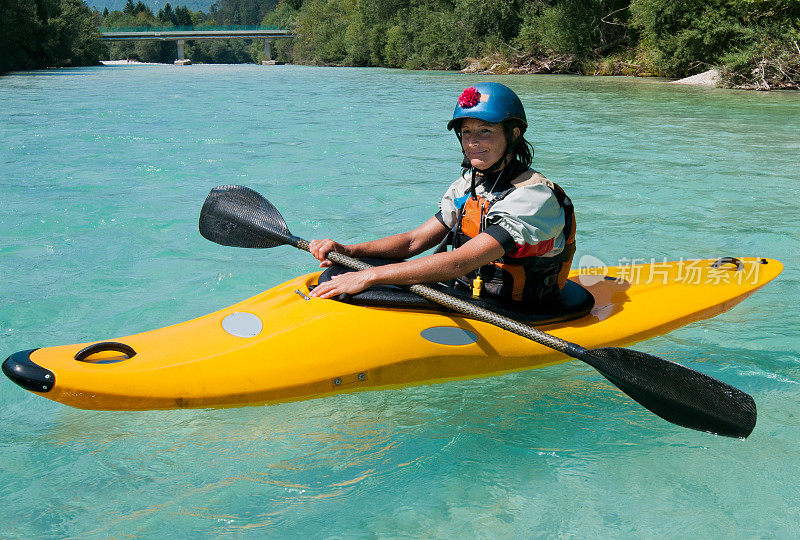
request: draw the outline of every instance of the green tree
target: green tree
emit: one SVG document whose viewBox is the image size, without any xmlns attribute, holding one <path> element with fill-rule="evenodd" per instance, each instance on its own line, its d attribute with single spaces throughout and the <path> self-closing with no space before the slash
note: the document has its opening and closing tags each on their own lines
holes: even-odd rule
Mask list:
<svg viewBox="0 0 800 540">
<path fill-rule="evenodd" d="M 184 4 L 184 6 L 176 8 L 174 12 L 174 24 L 180 27 L 193 26 L 194 24 L 192 14 L 188 8 Z"/>
<path fill-rule="evenodd" d="M 402 24 L 396 24 L 388 29 L 386 43 L 384 50 L 384 55 L 388 67 L 394 67 L 398 68 L 403 67 L 411 56 L 413 51 L 413 37 L 410 31 Z"/>
<path fill-rule="evenodd" d="M 298 49 L 301 55 L 315 63 L 328 64 L 338 64 L 343 62 L 347 55 L 346 30 L 349 24 L 349 19 L 355 8 L 355 0 L 311 0 L 304 3 L 302 9 L 298 15 L 297 26 L 295 30 L 299 35 Z"/>
<path fill-rule="evenodd" d="M 527 50 L 534 52 L 569 53 L 585 56 L 594 56 L 604 54 L 629 41 L 630 37 L 628 4 L 626 0 L 561 0 L 551 3 L 541 0 L 528 5 L 517 41 Z"/>
<path fill-rule="evenodd" d="M 94 15 L 87 5 L 81 0 L 36 0 L 32 2 L 13 0 L 0 8 L 0 71 L 19 69 L 34 69 L 69 65 L 76 66 L 97 64 L 104 48 L 97 30 Z"/>
<path fill-rule="evenodd" d="M 47 42 L 52 46 L 47 54 L 49 66 L 76 65 L 94 65 L 99 64 L 100 56 L 104 49 L 91 10 L 83 0 L 60 0 L 60 13 L 47 21 L 48 33 L 52 34 L 52 39 Z"/>
<path fill-rule="evenodd" d="M 281 0 L 275 8 L 274 10 L 268 12 L 262 20 L 260 24 L 271 26 L 289 27 L 293 28 L 297 25 L 298 9 L 293 6 L 297 3 L 295 0 Z"/>
<path fill-rule="evenodd" d="M 143 13 L 149 15 L 150 18 L 154 18 L 152 10 L 140 0 L 137 3 L 134 9 L 134 14 L 137 15 Z"/>
<path fill-rule="evenodd" d="M 238 40 L 201 40 L 191 43 L 187 43 L 187 48 L 186 52 L 188 57 L 197 62 L 210 63 L 224 63 L 228 64 L 245 63 L 251 63 L 253 60 L 245 40 L 236 39 Z"/>
<path fill-rule="evenodd" d="M 25 0 L 10 0 L 0 3 L 0 73 L 11 70 L 36 68 L 40 66 L 36 59 L 36 42 L 41 33 L 41 20 L 38 15 L 36 3 Z"/>
<path fill-rule="evenodd" d="M 216 24 L 223 25 L 258 25 L 268 12 L 274 9 L 279 0 L 219 0 L 213 7 L 212 13 Z"/>
<path fill-rule="evenodd" d="M 176 26 L 176 16 L 169 2 L 167 2 L 162 9 L 158 11 L 157 17 L 158 21 L 163 25 L 171 25 Z"/>
<path fill-rule="evenodd" d="M 522 2 L 518 0 L 458 0 L 455 5 L 454 10 L 465 25 L 473 30 L 476 37 L 481 38 L 491 37 L 506 42 L 510 41 L 518 35 L 522 19 L 521 14 Z"/>
<path fill-rule="evenodd" d="M 431 9 L 426 7 L 413 10 L 404 17 L 406 21 L 406 28 L 411 31 L 413 38 L 413 52 L 403 67 L 414 69 L 458 69 L 464 66 L 466 58 L 470 56 L 476 56 L 483 47 L 480 41 L 476 39 L 472 32 L 472 28 L 462 19 L 460 15 L 451 9 Z"/>
</svg>

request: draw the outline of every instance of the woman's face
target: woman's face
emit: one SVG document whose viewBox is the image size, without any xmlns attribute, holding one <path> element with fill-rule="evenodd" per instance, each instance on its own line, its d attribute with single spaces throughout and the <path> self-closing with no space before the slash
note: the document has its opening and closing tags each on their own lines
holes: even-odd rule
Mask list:
<svg viewBox="0 0 800 540">
<path fill-rule="evenodd" d="M 502 124 L 495 124 L 472 118 L 465 118 L 461 124 L 462 148 L 471 165 L 478 170 L 484 170 L 490 167 L 504 156 L 506 149 L 506 140 Z"/>
</svg>

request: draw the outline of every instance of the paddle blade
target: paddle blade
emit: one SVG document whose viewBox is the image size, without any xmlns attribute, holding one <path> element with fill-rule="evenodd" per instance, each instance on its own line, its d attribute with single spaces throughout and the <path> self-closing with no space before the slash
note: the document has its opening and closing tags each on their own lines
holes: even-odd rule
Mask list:
<svg viewBox="0 0 800 540">
<path fill-rule="evenodd" d="M 608 347 L 589 350 L 589 354 L 602 361 L 602 366 L 598 369 L 606 378 L 647 409 L 668 421 L 684 427 L 730 437 L 746 438 L 755 427 L 757 414 L 755 404 L 751 396 L 733 387 L 706 375 L 681 365 L 642 352 L 621 348 Z"/>
<path fill-rule="evenodd" d="M 252 189 L 241 186 L 218 186 L 211 190 L 202 208 L 199 221 L 199 230 L 202 236 L 211 241 L 222 245 L 249 248 L 268 248 L 291 243 L 292 236 L 279 212 L 268 200 Z"/>
</svg>

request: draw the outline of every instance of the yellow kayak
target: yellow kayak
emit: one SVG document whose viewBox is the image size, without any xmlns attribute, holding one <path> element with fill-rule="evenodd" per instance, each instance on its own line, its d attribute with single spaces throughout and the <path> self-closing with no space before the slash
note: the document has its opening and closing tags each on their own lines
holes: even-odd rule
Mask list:
<svg viewBox="0 0 800 540">
<path fill-rule="evenodd" d="M 174 326 L 105 341 L 34 349 L 13 354 L 3 362 L 2 371 L 17 384 L 46 398 L 82 409 L 131 410 L 236 406 L 299 400 L 352 391 L 395 387 L 470 378 L 531 369 L 569 360 L 566 355 L 480 320 L 452 313 L 358 305 L 306 297 L 320 273 L 313 273 L 296 278 L 228 308 Z M 781 273 L 781 262 L 761 258 L 725 259 L 714 266 L 715 259 L 609 267 L 596 275 L 593 270 L 573 271 L 569 279 L 582 284 L 594 297 L 594 308 L 581 318 L 542 326 L 548 333 L 587 348 L 628 345 L 728 310 Z"/>
</svg>

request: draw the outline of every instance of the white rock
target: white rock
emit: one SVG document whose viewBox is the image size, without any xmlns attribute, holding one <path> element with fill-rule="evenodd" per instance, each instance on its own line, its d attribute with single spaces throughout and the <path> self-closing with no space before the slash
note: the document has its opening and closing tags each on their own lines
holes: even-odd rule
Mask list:
<svg viewBox="0 0 800 540">
<path fill-rule="evenodd" d="M 692 85 L 706 87 L 716 87 L 719 80 L 720 74 L 718 70 L 714 69 L 710 69 L 702 73 L 681 79 L 675 81 L 671 81 L 672 84 L 679 84 Z"/>
</svg>

